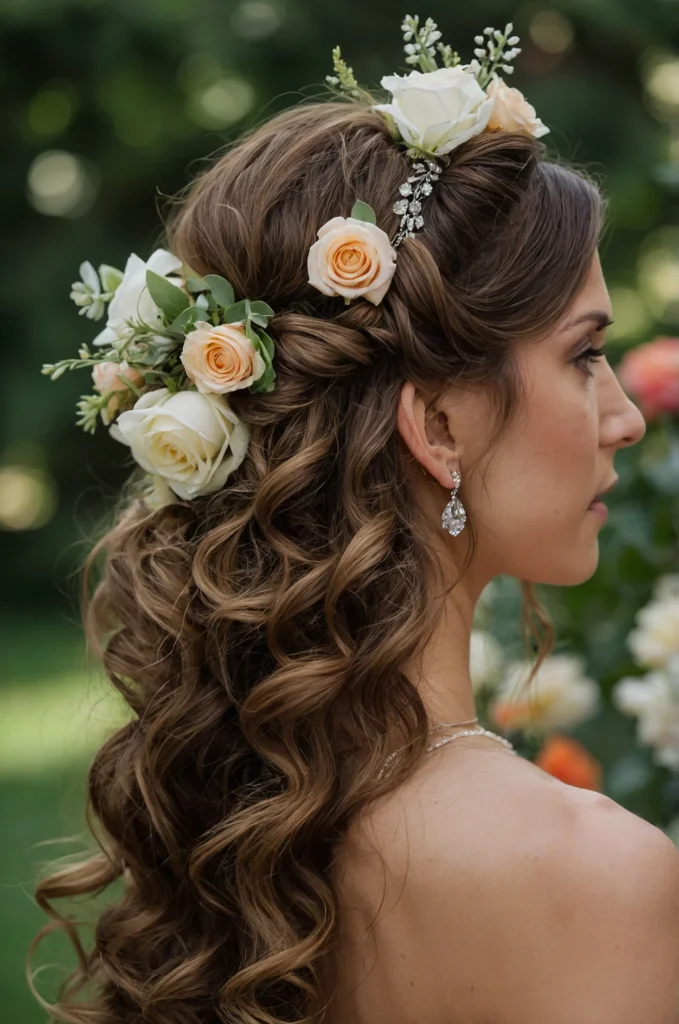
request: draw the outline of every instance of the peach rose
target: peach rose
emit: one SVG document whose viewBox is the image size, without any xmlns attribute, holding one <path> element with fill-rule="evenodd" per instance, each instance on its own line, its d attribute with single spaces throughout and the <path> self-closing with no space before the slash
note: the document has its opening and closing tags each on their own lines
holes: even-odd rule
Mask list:
<svg viewBox="0 0 679 1024">
<path fill-rule="evenodd" d="M 535 109 L 525 98 L 521 91 L 507 85 L 501 78 L 495 78 L 488 86 L 486 92 L 494 101 L 487 127 L 491 129 L 499 129 L 518 132 L 539 138 L 550 131 L 536 115 Z"/>
<path fill-rule="evenodd" d="M 138 387 L 144 384 L 143 373 L 137 369 L 128 365 L 127 361 L 122 360 L 119 364 L 113 361 L 104 361 L 94 364 L 92 374 L 95 390 L 101 394 L 111 391 L 120 393 L 112 395 L 106 406 L 100 411 L 103 424 L 108 425 L 116 413 L 125 402 L 126 397 L 135 401 L 137 396 L 125 385 L 123 377 Z"/>
<path fill-rule="evenodd" d="M 622 359 L 617 370 L 618 377 L 624 389 L 639 400 L 642 413 L 648 419 L 652 419 L 663 413 L 679 413 L 679 338 L 659 337 L 653 341 L 639 346 L 627 352 Z"/>
<path fill-rule="evenodd" d="M 385 232 L 375 224 L 354 218 L 334 217 L 318 230 L 318 240 L 310 247 L 307 264 L 309 283 L 326 295 L 342 295 L 347 302 L 362 295 L 375 306 L 381 302 L 389 286 L 395 271 L 397 254 Z"/>
<path fill-rule="evenodd" d="M 230 391 L 247 387 L 261 376 L 266 370 L 265 360 L 248 337 L 243 322 L 214 326 L 204 321 L 197 321 L 194 329 L 186 337 L 180 357 L 188 376 L 202 394 L 223 394 Z"/>
</svg>

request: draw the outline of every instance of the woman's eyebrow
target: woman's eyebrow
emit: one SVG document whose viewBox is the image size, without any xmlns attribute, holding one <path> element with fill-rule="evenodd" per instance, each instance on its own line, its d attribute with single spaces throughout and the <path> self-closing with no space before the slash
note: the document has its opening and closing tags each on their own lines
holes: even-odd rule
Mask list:
<svg viewBox="0 0 679 1024">
<path fill-rule="evenodd" d="M 573 320 L 565 324 L 562 330 L 565 331 L 577 326 L 582 323 L 590 321 L 597 324 L 596 330 L 599 331 L 610 325 L 614 322 L 608 312 L 601 310 L 591 310 L 580 315 Z"/>
</svg>

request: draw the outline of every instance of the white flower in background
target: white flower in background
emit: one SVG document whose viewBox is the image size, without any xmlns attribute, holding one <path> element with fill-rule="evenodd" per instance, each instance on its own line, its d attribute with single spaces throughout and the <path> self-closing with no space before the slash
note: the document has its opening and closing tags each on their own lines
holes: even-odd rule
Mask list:
<svg viewBox="0 0 679 1024">
<path fill-rule="evenodd" d="M 474 692 L 477 692 L 483 688 L 489 688 L 496 684 L 500 676 L 503 663 L 503 653 L 499 643 L 493 634 L 487 630 L 473 629 L 471 634 L 470 653 L 470 670 L 471 680 Z"/>
<path fill-rule="evenodd" d="M 73 283 L 70 297 L 79 308 L 79 315 L 85 315 L 88 319 L 99 320 L 104 315 L 107 302 L 111 300 L 116 289 L 122 280 L 124 274 L 115 268 L 105 264 L 100 265 L 98 274 L 90 261 L 84 261 L 79 268 L 81 280 Z"/>
<path fill-rule="evenodd" d="M 638 737 L 640 741 L 653 747 L 655 760 L 660 764 L 673 769 L 679 769 L 679 655 L 674 654 L 668 659 L 664 668 L 649 673 L 643 678 L 625 677 L 616 683 L 612 692 L 613 703 L 622 713 L 638 717 Z"/>
<path fill-rule="evenodd" d="M 88 261 L 84 261 L 79 268 L 82 281 L 73 282 L 70 297 L 79 307 L 79 315 L 85 315 L 88 319 L 99 320 L 105 313 L 105 302 L 102 296 L 102 290 L 99 277 L 93 265 Z"/>
<path fill-rule="evenodd" d="M 406 76 L 387 76 L 381 79 L 381 85 L 392 93 L 392 103 L 374 105 L 374 109 L 393 118 L 404 141 L 413 147 L 435 156 L 446 154 L 485 129 L 495 102 L 478 83 L 474 74 L 460 66 L 442 68 L 429 72 L 412 71 Z"/>
<path fill-rule="evenodd" d="M 144 470 L 163 481 L 180 499 L 189 500 L 199 495 L 212 493 L 222 487 L 230 473 L 240 465 L 246 453 L 249 437 L 249 427 L 231 409 L 226 398 L 220 395 L 203 395 L 196 391 L 171 392 L 165 387 L 142 394 L 132 409 L 121 413 L 109 430 L 114 439 L 130 446 L 134 458 Z M 157 492 L 160 483 L 155 480 Z"/>
<path fill-rule="evenodd" d="M 150 295 L 146 283 L 146 272 L 148 268 L 161 276 L 166 276 L 171 282 L 179 287 L 183 284 L 181 278 L 168 276 L 181 268 L 182 264 L 180 260 L 167 250 L 156 249 L 146 263 L 133 252 L 128 258 L 122 280 L 116 289 L 108 308 L 107 326 L 97 336 L 93 341 L 94 345 L 111 345 L 129 338 L 132 332 L 125 321 L 130 318 L 160 328 L 162 324 L 161 314 Z"/>
<path fill-rule="evenodd" d="M 655 586 L 652 599 L 648 604 L 637 612 L 635 619 L 637 626 L 630 633 L 627 640 L 629 648 L 638 664 L 654 668 L 661 668 L 671 655 L 679 653 L 679 574 L 669 574 L 658 579 Z"/>
<path fill-rule="evenodd" d="M 532 666 L 529 661 L 511 662 L 488 710 L 490 716 L 497 725 L 505 729 L 527 729 L 545 733 L 574 726 L 592 717 L 600 708 L 600 689 L 596 682 L 584 675 L 584 659 L 576 655 L 559 654 L 546 657 L 530 687 L 525 686 Z"/>
</svg>

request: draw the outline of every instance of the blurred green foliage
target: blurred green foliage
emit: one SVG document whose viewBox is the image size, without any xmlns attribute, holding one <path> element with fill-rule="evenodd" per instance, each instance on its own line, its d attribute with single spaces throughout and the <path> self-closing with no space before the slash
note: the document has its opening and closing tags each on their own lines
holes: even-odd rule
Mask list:
<svg viewBox="0 0 679 1024">
<path fill-rule="evenodd" d="M 378 88 L 381 75 L 405 70 L 399 26 L 405 11 L 384 0 L 325 5 L 304 0 L 141 0 L 5 0 L 0 8 L 0 103 L 5 135 L 0 175 L 3 232 L 2 319 L 6 335 L 0 434 L 0 530 L 5 659 L 2 683 L 8 700 L 21 686 L 34 701 L 22 718 L 36 758 L 18 758 L 0 779 L 10 840 L 1 856 L 8 906 L 3 942 L 0 1002 L 9 1018 L 26 1024 L 45 1019 L 25 989 L 21 958 L 41 916 L 30 902 L 36 841 L 83 827 L 75 806 L 81 803 L 85 762 L 68 760 L 64 743 L 54 763 L 38 757 L 46 741 L 29 716 L 44 704 L 44 685 L 86 685 L 79 646 L 72 575 L 126 473 L 127 452 L 100 429 L 93 439 L 75 426 L 75 401 L 89 386 L 86 375 L 66 375 L 56 386 L 39 373 L 41 365 L 75 353 L 95 332 L 68 297 L 82 260 L 123 266 L 130 251 L 147 258 L 159 237 L 158 200 L 182 187 L 206 157 L 243 129 L 280 109 L 324 93 L 323 77 L 331 71 L 331 48 L 338 43 L 361 83 Z M 486 25 L 513 21 L 523 46 L 513 84 L 520 86 L 552 132 L 545 140 L 554 154 L 585 166 L 601 178 L 610 197 L 610 228 L 601 252 L 617 322 L 610 334 L 613 365 L 627 348 L 658 334 L 679 334 L 679 54 L 678 0 L 564 0 L 554 3 L 483 0 L 464 6 L 432 0 L 418 14 L 436 19 L 445 39 L 470 59 L 474 36 Z M 615 462 L 622 482 L 610 500 L 611 516 L 600 537 L 600 568 L 584 586 L 549 595 L 562 649 L 581 651 L 606 695 L 619 675 L 634 671 L 625 643 L 637 608 L 647 600 L 655 576 L 677 568 L 677 470 L 653 471 L 676 424 L 650 431 L 642 449 L 621 452 Z M 679 809 L 674 780 L 635 745 L 633 723 L 608 707 L 603 716 L 579 728 L 578 735 L 618 781 L 617 798 L 639 814 L 664 825 Z M 517 653 L 518 609 L 516 589 L 503 580 L 494 627 L 508 654 Z"/>
</svg>

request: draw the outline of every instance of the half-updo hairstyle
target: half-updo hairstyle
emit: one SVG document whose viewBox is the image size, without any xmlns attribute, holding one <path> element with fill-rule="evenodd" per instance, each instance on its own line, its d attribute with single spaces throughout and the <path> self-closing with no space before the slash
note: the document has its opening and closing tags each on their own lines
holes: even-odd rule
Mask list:
<svg viewBox="0 0 679 1024">
<path fill-rule="evenodd" d="M 277 311 L 268 328 L 275 341 L 276 385 L 269 394 L 235 390 L 228 400 L 252 430 L 247 456 L 220 492 L 154 509 L 133 486 L 86 562 L 82 591 L 87 638 L 132 715 L 96 752 L 89 771 L 88 817 L 100 850 L 40 880 L 36 900 L 54 920 L 35 939 L 54 926 L 64 930 L 76 948 L 79 963 L 52 1006 L 37 998 L 61 1021 L 95 1024 L 264 1024 L 308 1020 L 319 985 L 318 966 L 336 936 L 337 908 L 331 877 L 333 849 L 360 808 L 410 775 L 425 752 L 429 723 L 419 694 L 400 667 L 424 646 L 435 625 L 432 589 L 450 586 L 432 555 L 431 533 L 407 481 L 395 427 L 398 398 L 405 379 L 425 387 L 483 381 L 497 409 L 497 435 L 521 405 L 521 386 L 511 357 L 513 341 L 545 334 L 562 317 L 582 286 L 600 237 L 603 203 L 596 186 L 582 173 L 546 160 L 543 144 L 523 134 L 488 130 L 456 148 L 426 204 L 426 228 L 400 246 L 395 277 L 381 305 L 326 297 L 308 284 L 306 257 L 320 226 L 362 199 L 373 207 L 379 225 L 393 235 L 399 222 L 391 208 L 411 167 L 379 114 L 349 102 L 301 104 L 256 128 L 199 173 L 166 218 L 166 247 L 200 274 L 222 274 L 241 295 L 265 300 Z M 73 921 L 56 910 L 53 900 L 99 894 L 115 882 L 122 891 L 97 917 L 92 949 L 84 948 Z M 529 584 L 523 583 L 523 627 L 537 638 L 537 666 L 553 644 L 553 629 Z M 391 775 L 375 783 L 395 731 L 409 745 Z M 473 541 L 474 509 L 467 507 Z"/>
</svg>

